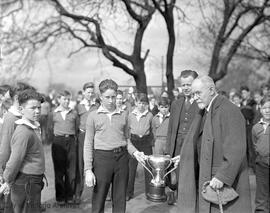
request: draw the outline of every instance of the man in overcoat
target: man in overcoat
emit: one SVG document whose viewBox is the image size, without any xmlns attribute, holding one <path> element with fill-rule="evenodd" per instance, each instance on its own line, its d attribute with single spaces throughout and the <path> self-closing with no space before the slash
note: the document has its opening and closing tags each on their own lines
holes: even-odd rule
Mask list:
<svg viewBox="0 0 270 213">
<path fill-rule="evenodd" d="M 192 84 L 192 91 L 195 100 L 201 110 L 195 117 L 192 123 L 183 145 L 180 155 L 181 157 L 179 165 L 178 204 L 179 212 L 188 213 L 210 213 L 220 212 L 218 205 L 209 202 L 203 199 L 201 193 L 203 185 L 206 181 L 210 181 L 210 186 L 215 189 L 220 189 L 226 185 L 234 188 L 239 195 L 237 199 L 223 206 L 224 213 L 251 213 L 251 207 L 249 182 L 246 157 L 246 144 L 245 121 L 239 109 L 226 98 L 217 94 L 213 80 L 208 76 L 201 76 L 194 80 Z"/>
<path fill-rule="evenodd" d="M 180 75 L 180 83 L 182 91 L 182 95 L 176 100 L 172 103 L 170 112 L 172 116 L 170 116 L 168 128 L 167 139 L 167 153 L 172 157 L 179 155 L 183 142 L 191 124 L 195 114 L 199 111 L 197 104 L 191 97 L 191 87 L 193 80 L 199 75 L 195 71 L 191 70 L 183 70 Z M 177 188 L 177 183 L 173 184 L 171 180 L 168 184 L 171 190 L 168 194 L 168 204 L 170 205 L 174 204 L 175 200 L 174 192 Z M 178 171 L 175 175 L 178 180 Z M 173 177 L 173 173 L 169 175 Z"/>
</svg>

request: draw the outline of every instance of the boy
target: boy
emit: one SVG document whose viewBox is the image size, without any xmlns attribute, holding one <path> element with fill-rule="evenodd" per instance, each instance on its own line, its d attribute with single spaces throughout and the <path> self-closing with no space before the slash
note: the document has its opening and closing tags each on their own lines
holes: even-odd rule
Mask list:
<svg viewBox="0 0 270 213">
<path fill-rule="evenodd" d="M 169 99 L 164 97 L 159 101 L 158 106 L 159 111 L 157 115 L 155 115 L 152 121 L 152 128 L 155 141 L 154 144 L 154 153 L 164 155 L 166 152 L 166 147 L 167 133 L 169 121 L 169 115 L 170 117 L 169 108 Z"/>
<path fill-rule="evenodd" d="M 94 91 L 94 85 L 92 82 L 88 82 L 83 85 L 83 95 L 84 97 L 82 101 L 76 106 L 79 120 L 79 129 L 78 140 L 77 153 L 78 157 L 76 179 L 75 204 L 79 204 L 80 202 L 80 198 L 82 194 L 84 186 L 84 174 L 83 155 L 83 151 L 85 135 L 86 125 L 86 121 L 88 116 L 90 112 L 97 109 L 99 105 L 96 101 Z"/>
<path fill-rule="evenodd" d="M 146 94 L 141 93 L 136 96 L 135 101 L 135 108 L 129 115 L 129 130 L 132 144 L 140 151 L 147 155 L 151 155 L 152 153 L 153 140 L 152 127 L 151 125 L 153 116 L 151 112 L 149 112 L 148 107 L 148 99 Z M 138 162 L 134 159 L 130 157 L 129 164 L 129 177 L 127 193 L 127 200 L 130 200 L 134 195 L 134 186 L 136 173 Z M 151 180 L 151 175 L 145 169 L 145 194 L 149 193 L 148 192 L 149 184 Z"/>
<path fill-rule="evenodd" d="M 42 97 L 40 94 L 30 89 L 22 91 L 18 96 L 18 100 L 20 107 L 22 118 L 16 121 L 17 126 L 10 143 L 11 145 L 11 152 L 3 174 L 4 179 L 8 186 L 11 186 L 11 200 L 13 207 L 14 213 L 36 213 L 41 212 L 40 208 L 41 196 L 41 191 L 44 185 L 43 180 L 45 169 L 45 161 L 43 148 L 41 140 L 40 129 L 38 121 L 40 116 L 40 112 Z"/>
<path fill-rule="evenodd" d="M 116 95 L 116 107 L 121 110 L 129 112 L 127 111 L 127 107 L 123 102 L 123 92 L 121 90 L 117 90 Z"/>
<path fill-rule="evenodd" d="M 253 126 L 252 131 L 252 137 L 256 155 L 256 165 L 255 169 L 256 179 L 256 192 L 255 203 L 256 207 L 255 208 L 255 212 L 262 212 L 269 213 L 269 200 L 270 196 L 269 189 L 269 175 L 270 161 L 269 163 L 270 155 L 269 149 L 270 135 L 270 126 L 269 128 L 270 120 L 270 97 L 264 97 L 261 101 L 261 106 L 260 111 L 262 115 L 261 119 L 258 123 Z"/>
<path fill-rule="evenodd" d="M 69 108 L 69 104 L 71 96 L 70 92 L 64 91 L 59 94 L 59 101 L 60 105 L 55 109 L 53 113 L 54 137 L 52 147 L 52 156 L 54 167 L 55 176 L 55 180 L 56 200 L 59 205 L 64 205 L 65 202 L 72 205 L 75 188 L 76 162 L 76 142 L 77 124 L 76 126 L 77 115 L 76 111 Z"/>
<path fill-rule="evenodd" d="M 124 213 L 126 208 L 126 203 L 125 199 L 126 195 L 126 189 L 128 178 L 128 153 L 134 156 L 137 160 L 142 161 L 144 160 L 144 154 L 137 151 L 135 147 L 130 142 L 128 138 L 128 122 L 127 114 L 116 108 L 116 93 L 118 86 L 113 80 L 107 79 L 100 83 L 99 88 L 101 95 L 101 106 L 96 110 L 89 113 L 86 124 L 86 134 L 84 144 L 85 181 L 87 186 L 90 187 L 94 186 L 92 201 L 92 213 L 100 213 L 104 212 L 104 208 L 105 200 L 111 183 L 112 185 L 112 204 L 113 212 Z"/>
</svg>

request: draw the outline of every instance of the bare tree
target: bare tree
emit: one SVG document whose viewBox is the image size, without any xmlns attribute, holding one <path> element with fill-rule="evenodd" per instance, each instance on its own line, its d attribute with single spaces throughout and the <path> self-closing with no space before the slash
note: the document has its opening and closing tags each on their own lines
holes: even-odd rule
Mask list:
<svg viewBox="0 0 270 213">
<path fill-rule="evenodd" d="M 255 32 L 257 29 L 257 35 L 265 25 L 269 27 L 270 15 L 270 0 L 223 0 L 222 6 L 219 1 L 205 0 L 199 0 L 199 5 L 203 15 L 205 23 L 204 27 L 208 34 L 210 34 L 209 38 L 214 42 L 209 70 L 209 75 L 216 81 L 220 80 L 227 74 L 229 65 L 232 59 L 235 55 L 239 55 L 256 59 L 265 60 L 263 61 L 269 62 L 269 51 L 268 53 L 255 44 L 260 43 L 260 39 L 255 37 Z M 211 7 L 214 11 L 214 15 L 208 18 L 203 10 L 207 7 Z M 263 41 L 269 45 L 269 37 Z M 221 19 L 221 22 L 217 21 Z"/>
<path fill-rule="evenodd" d="M 48 13 L 45 19 L 41 21 L 32 21 L 33 16 L 29 15 L 23 18 L 25 25 L 31 19 L 31 26 L 17 27 L 10 28 L 8 32 L 4 33 L 2 39 L 7 47 L 9 45 L 14 45 L 14 48 L 7 48 L 15 50 L 22 46 L 26 46 L 33 49 L 44 46 L 52 46 L 56 40 L 65 37 L 69 37 L 79 42 L 80 47 L 70 54 L 75 53 L 87 48 L 95 48 L 100 49 L 105 57 L 112 62 L 113 66 L 118 67 L 133 77 L 136 83 L 137 91 L 147 93 L 145 69 L 145 61 L 147 58 L 149 50 L 144 51 L 142 47 L 142 41 L 145 31 L 151 20 L 152 16 L 155 12 L 155 8 L 150 0 L 143 1 L 135 0 L 108 1 L 100 0 L 48 0 L 25 1 L 21 0 L 11 0 L 6 2 L 5 6 L 10 8 L 10 6 L 19 5 L 16 10 L 13 7 L 12 12 L 6 12 L 4 16 L 14 17 L 20 12 L 19 10 L 23 8 L 27 10 L 35 9 L 35 12 L 38 13 L 37 5 L 42 9 Z M 123 8 L 126 9 L 121 11 L 123 15 L 128 15 L 128 19 L 135 28 L 134 36 L 132 44 L 132 49 L 129 54 L 128 51 L 121 50 L 118 45 L 112 45 L 108 38 L 109 36 L 105 32 L 104 21 L 101 14 L 111 14 Z M 42 8 L 47 6 L 47 11 Z"/>
</svg>

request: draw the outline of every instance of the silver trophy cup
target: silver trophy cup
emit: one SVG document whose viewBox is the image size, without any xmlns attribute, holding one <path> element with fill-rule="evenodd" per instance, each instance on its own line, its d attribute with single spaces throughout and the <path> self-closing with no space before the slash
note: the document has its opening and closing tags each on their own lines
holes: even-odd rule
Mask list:
<svg viewBox="0 0 270 213">
<path fill-rule="evenodd" d="M 177 165 L 173 165 L 175 166 L 167 172 L 166 171 L 171 165 L 173 162 L 170 156 L 162 155 L 149 155 L 151 156 L 147 156 L 144 162 L 140 162 L 145 169 L 151 174 L 152 178 L 151 183 L 150 181 L 149 191 L 146 196 L 148 200 L 155 202 L 164 202 L 168 199 L 165 193 L 165 177 L 170 173 L 177 168 Z"/>
</svg>

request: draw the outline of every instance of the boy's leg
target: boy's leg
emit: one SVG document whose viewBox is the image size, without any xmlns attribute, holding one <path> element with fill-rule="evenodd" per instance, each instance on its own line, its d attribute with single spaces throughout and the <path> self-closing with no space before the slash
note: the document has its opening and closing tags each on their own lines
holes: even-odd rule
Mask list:
<svg viewBox="0 0 270 213">
<path fill-rule="evenodd" d="M 75 193 L 75 189 L 76 173 L 77 156 L 76 153 L 76 144 L 75 137 L 69 137 L 67 138 L 66 139 L 66 147 L 67 155 L 66 174 L 65 181 L 66 197 L 68 202 L 73 202 L 73 197 Z"/>
<path fill-rule="evenodd" d="M 269 188 L 269 167 L 260 165 L 261 164 L 256 164 L 256 191 L 255 206 L 256 204 L 255 211 L 256 213 L 263 212 L 269 212 L 269 201 L 270 197 Z"/>
<path fill-rule="evenodd" d="M 52 158 L 54 166 L 55 180 L 56 202 L 64 202 L 65 200 L 65 186 L 64 179 L 66 163 L 66 156 L 65 141 L 63 141 L 63 137 L 59 137 L 55 136 L 54 139 L 52 146 Z"/>
<path fill-rule="evenodd" d="M 104 207 L 107 194 L 111 183 L 114 170 L 115 161 L 113 152 L 100 150 L 94 150 L 93 161 L 93 171 L 96 178 L 96 184 L 93 191 L 92 204 L 92 213 L 103 213 L 104 211 Z"/>
<path fill-rule="evenodd" d="M 131 156 L 129 156 L 128 166 L 129 166 L 128 183 L 127 190 L 127 194 L 126 192 L 128 200 L 134 196 L 134 187 L 136 174 L 137 168 L 138 163 L 136 159 Z"/>
<path fill-rule="evenodd" d="M 27 183 L 27 181 L 25 177 L 21 175 L 20 174 L 13 185 L 12 184 L 10 195 L 11 200 L 13 207 L 14 213 L 22 213 L 24 209 L 26 198 L 26 194 L 25 187 Z"/>
<path fill-rule="evenodd" d="M 115 154 L 115 163 L 113 180 L 112 189 L 112 197 L 113 213 L 124 213 L 126 208 L 126 193 L 128 178 L 128 171 L 129 173 L 128 159 L 129 157 L 126 149 L 123 151 Z"/>
</svg>

